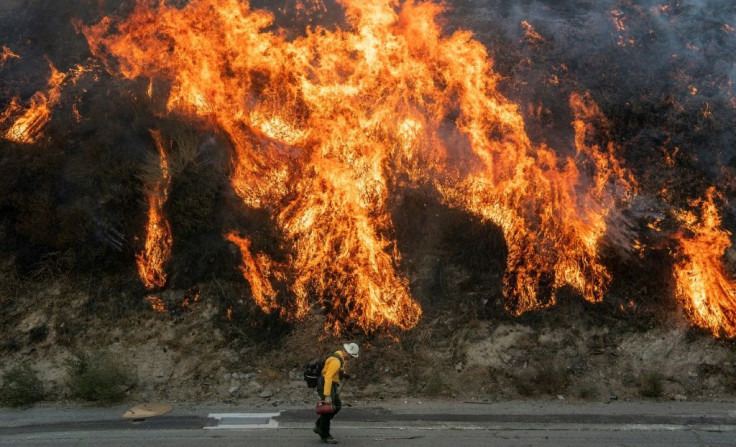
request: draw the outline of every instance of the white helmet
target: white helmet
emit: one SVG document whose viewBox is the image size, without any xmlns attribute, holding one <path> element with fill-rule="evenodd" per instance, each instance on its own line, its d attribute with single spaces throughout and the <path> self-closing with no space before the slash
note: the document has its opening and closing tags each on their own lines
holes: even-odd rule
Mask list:
<svg viewBox="0 0 736 447">
<path fill-rule="evenodd" d="M 358 344 L 354 343 L 347 343 L 343 345 L 344 350 L 350 355 L 356 359 L 359 355 L 359 348 Z"/>
</svg>

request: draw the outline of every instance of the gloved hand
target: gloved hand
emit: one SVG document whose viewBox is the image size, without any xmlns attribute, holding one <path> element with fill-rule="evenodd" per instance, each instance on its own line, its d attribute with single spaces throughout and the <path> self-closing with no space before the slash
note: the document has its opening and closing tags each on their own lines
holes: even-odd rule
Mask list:
<svg viewBox="0 0 736 447">
<path fill-rule="evenodd" d="M 325 396 L 324 402 L 330 404 L 332 403 L 332 399 L 331 396 L 327 395 L 329 396 Z"/>
</svg>

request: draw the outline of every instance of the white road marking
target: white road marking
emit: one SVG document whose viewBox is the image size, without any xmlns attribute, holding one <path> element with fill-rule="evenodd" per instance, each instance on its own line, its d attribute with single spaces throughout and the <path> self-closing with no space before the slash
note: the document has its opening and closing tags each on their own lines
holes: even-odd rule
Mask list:
<svg viewBox="0 0 736 447">
<path fill-rule="evenodd" d="M 278 422 L 273 419 L 281 414 L 279 413 L 217 413 L 211 414 L 207 417 L 218 420 L 218 425 L 203 427 L 206 429 L 269 429 L 278 428 Z"/>
<path fill-rule="evenodd" d="M 367 427 L 358 425 L 339 425 L 343 429 L 367 430 L 371 429 L 390 430 L 423 431 L 444 431 L 448 430 L 469 431 L 609 431 L 613 432 L 622 431 L 695 431 L 718 432 L 731 432 L 736 431 L 736 425 L 712 425 L 650 424 L 544 424 L 534 425 L 524 424 L 520 425 L 514 424 L 463 425 L 447 424 L 437 424 L 439 425 L 411 426 L 376 425 Z"/>
</svg>

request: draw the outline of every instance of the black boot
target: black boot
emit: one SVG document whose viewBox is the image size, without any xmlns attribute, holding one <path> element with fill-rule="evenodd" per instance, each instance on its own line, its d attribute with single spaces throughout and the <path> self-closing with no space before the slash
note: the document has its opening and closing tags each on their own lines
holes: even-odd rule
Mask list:
<svg viewBox="0 0 736 447">
<path fill-rule="evenodd" d="M 313 428 L 313 431 L 314 433 L 319 435 L 321 439 L 323 439 L 324 440 L 326 436 L 325 435 L 322 430 L 320 423 L 320 419 L 318 419 L 315 424 Z"/>
</svg>

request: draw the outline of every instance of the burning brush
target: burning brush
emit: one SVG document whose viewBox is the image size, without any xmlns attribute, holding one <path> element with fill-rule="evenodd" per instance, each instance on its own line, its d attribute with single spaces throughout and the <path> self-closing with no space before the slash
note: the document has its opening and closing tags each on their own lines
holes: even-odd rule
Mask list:
<svg viewBox="0 0 736 447">
<path fill-rule="evenodd" d="M 431 2 L 379 0 L 339 0 L 347 21 L 346 29 L 309 28 L 303 36 L 288 38 L 273 27 L 274 15 L 240 0 L 191 0 L 178 7 L 159 1 L 138 0 L 128 17 L 106 17 L 93 26 L 81 27 L 93 54 L 119 78 L 148 80 L 150 98 L 158 94 L 152 85 L 166 82 L 166 110 L 223 130 L 233 147 L 230 181 L 244 208 L 264 210 L 276 224 L 287 258 L 280 262 L 254 249 L 247 235 L 228 230 L 224 236 L 239 248 L 243 263 L 241 270 L 260 309 L 297 321 L 315 304 L 328 310 L 328 324 L 336 334 L 349 325 L 370 332 L 391 328 L 408 329 L 417 324 L 422 312 L 403 273 L 390 210 L 392 197 L 404 187 L 434 190 L 444 205 L 468 212 L 499 227 L 509 248 L 503 280 L 506 310 L 515 314 L 554 305 L 559 289 L 569 286 L 591 303 L 603 300 L 612 277 L 597 254 L 612 211 L 625 206 L 638 192 L 637 181 L 604 131 L 607 119 L 589 93 L 576 91 L 569 96 L 575 155 L 566 157 L 544 144 L 533 144 L 518 107 L 498 91 L 500 79 L 484 46 L 462 29 L 447 36 L 437 23 L 444 6 Z M 693 236 L 680 236 L 682 261 L 676 269 L 678 292 L 695 324 L 730 337 L 736 336 L 734 285 L 718 263 L 718 256 L 728 245 L 728 234 L 720 228 L 710 197 L 698 203 L 703 213 L 682 213 L 681 223 Z M 165 145 L 159 133 L 151 132 L 160 154 L 161 180 L 148 190 L 149 215 L 145 248 L 137 257 L 140 276 L 149 290 L 166 285 L 166 265 L 173 241 L 163 210 L 170 186 Z M 5 133 L 5 138 L 33 143 L 42 122 L 22 116 Z M 49 92 L 32 101 L 32 108 L 52 107 L 66 75 L 53 71 Z M 622 46 L 635 45 L 626 33 L 626 19 L 621 11 L 610 12 Z M 522 24 L 529 45 L 545 44 L 546 39 L 526 20 Z M 5 117 L 19 113 L 15 102 Z"/>
</svg>

